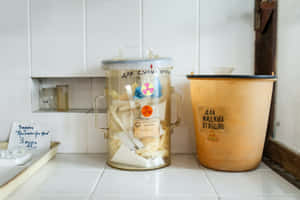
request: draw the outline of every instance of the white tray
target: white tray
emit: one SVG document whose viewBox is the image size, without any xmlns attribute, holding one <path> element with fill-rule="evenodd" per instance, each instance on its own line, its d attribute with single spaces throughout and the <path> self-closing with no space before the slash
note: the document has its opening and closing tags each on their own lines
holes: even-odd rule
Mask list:
<svg viewBox="0 0 300 200">
<path fill-rule="evenodd" d="M 31 162 L 30 165 L 24 167 L 18 168 L 13 172 L 11 174 L 8 180 L 3 183 L 0 183 L 0 200 L 1 200 L 5 199 L 8 195 L 17 189 L 17 187 L 24 183 L 27 180 L 43 166 L 51 159 L 56 155 L 59 144 L 59 142 L 53 142 L 52 141 L 50 150 L 48 151 L 44 154 L 40 156 L 36 159 Z M 0 149 L 7 149 L 8 143 L 6 142 L 0 142 Z"/>
</svg>

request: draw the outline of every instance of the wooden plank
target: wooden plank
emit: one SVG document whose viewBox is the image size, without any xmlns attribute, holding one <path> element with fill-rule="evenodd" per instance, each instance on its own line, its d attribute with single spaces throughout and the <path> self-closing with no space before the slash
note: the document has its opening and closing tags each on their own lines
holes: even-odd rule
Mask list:
<svg viewBox="0 0 300 200">
<path fill-rule="evenodd" d="M 255 53 L 255 74 L 270 75 L 273 73 L 276 73 L 276 51 L 277 31 L 277 1 L 273 0 L 272 4 L 274 8 L 269 18 L 267 14 L 270 10 L 268 9 L 264 10 L 261 6 L 260 8 L 261 0 L 256 0 L 256 17 L 261 18 L 255 23 L 259 23 L 259 28 L 256 24 L 256 30 Z"/>
<path fill-rule="evenodd" d="M 299 189 L 300 189 L 300 180 L 296 178 L 295 177 L 295 176 L 290 173 L 277 163 L 272 160 L 271 159 L 267 157 L 263 157 L 263 159 L 264 163 L 268 166 L 274 171 L 289 182 L 294 185 Z"/>
<path fill-rule="evenodd" d="M 270 138 L 268 142 L 268 144 L 265 149 L 265 157 L 266 157 L 270 159 L 274 162 L 281 166 L 281 167 L 294 176 L 295 176 L 296 180 L 300 180 L 300 154 L 293 151 L 286 146 Z"/>
<path fill-rule="evenodd" d="M 22 171 L 16 176 L 12 179 L 3 185 L 0 186 L 0 199 L 4 199 L 10 194 L 13 192 L 21 185 L 25 182 L 35 173 L 50 160 L 55 156 L 59 145 L 59 142 L 53 142 L 52 141 L 50 150 L 43 155 L 40 159 L 34 162 L 27 168 L 26 168 Z M 0 143 L 0 147 L 4 148 L 7 147 L 7 143 Z"/>
<path fill-rule="evenodd" d="M 255 22 L 256 20 L 255 28 L 256 32 L 255 49 L 255 74 L 260 75 L 276 75 L 276 60 L 277 26 L 277 4 L 278 6 L 277 0 L 269 1 L 255 0 Z M 268 138 L 272 137 L 274 128 L 273 126 L 275 115 L 274 117 L 275 91 L 275 85 L 274 87 L 272 99 L 269 117 L 269 121 L 267 131 L 266 141 L 265 146 L 267 146 Z"/>
</svg>

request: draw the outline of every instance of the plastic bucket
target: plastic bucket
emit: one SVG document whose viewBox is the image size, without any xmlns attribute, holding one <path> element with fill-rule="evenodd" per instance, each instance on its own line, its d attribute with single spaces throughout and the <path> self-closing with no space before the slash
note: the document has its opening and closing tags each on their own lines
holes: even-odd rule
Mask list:
<svg viewBox="0 0 300 200">
<path fill-rule="evenodd" d="M 187 75 L 190 82 L 191 96 L 193 109 L 197 149 L 197 156 L 201 164 L 209 168 L 227 171 L 243 171 L 252 169 L 257 167 L 261 161 L 266 132 L 274 82 L 277 78 L 273 76 L 243 76 L 219 75 L 215 76 L 203 75 Z"/>
</svg>

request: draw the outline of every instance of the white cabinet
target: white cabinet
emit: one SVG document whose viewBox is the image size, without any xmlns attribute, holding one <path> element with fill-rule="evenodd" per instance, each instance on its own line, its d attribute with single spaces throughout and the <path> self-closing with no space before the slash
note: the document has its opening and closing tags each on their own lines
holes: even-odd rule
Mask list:
<svg viewBox="0 0 300 200">
<path fill-rule="evenodd" d="M 52 76 L 74 76 L 79 75 L 85 72 L 84 59 L 84 33 L 83 22 L 84 18 L 83 7 L 83 0 L 31 0 L 31 41 L 32 63 L 32 76 L 39 76 L 43 77 Z"/>
<path fill-rule="evenodd" d="M 95 74 L 102 75 L 104 74 L 103 69 L 100 68 L 100 64 L 103 59 L 109 59 L 115 56 L 118 56 L 118 49 L 122 48 L 125 57 L 139 57 L 139 40 L 140 36 L 139 23 L 139 0 L 113 0 L 115 1 L 107 0 L 87 0 L 87 67 L 88 74 Z"/>
</svg>

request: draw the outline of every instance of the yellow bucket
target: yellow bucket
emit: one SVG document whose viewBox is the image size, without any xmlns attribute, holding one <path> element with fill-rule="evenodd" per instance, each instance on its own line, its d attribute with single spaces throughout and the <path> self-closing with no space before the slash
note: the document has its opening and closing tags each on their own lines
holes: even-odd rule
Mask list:
<svg viewBox="0 0 300 200">
<path fill-rule="evenodd" d="M 190 82 L 191 95 L 194 118 L 197 148 L 197 155 L 200 163 L 209 168 L 227 171 L 243 171 L 252 169 L 257 167 L 261 161 L 266 132 L 271 101 L 272 96 L 273 84 L 276 80 L 275 76 L 260 75 L 252 76 L 245 75 L 241 76 L 225 75 L 187 75 Z"/>
</svg>

